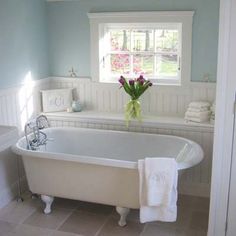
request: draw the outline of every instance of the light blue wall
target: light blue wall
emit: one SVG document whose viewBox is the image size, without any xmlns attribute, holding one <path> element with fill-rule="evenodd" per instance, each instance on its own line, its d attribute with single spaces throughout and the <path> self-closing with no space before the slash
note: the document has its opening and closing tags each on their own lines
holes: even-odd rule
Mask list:
<svg viewBox="0 0 236 236">
<path fill-rule="evenodd" d="M 77 71 L 79 76 L 90 76 L 90 43 L 89 24 L 87 12 L 121 11 L 156 10 L 195 10 L 193 33 L 192 80 L 197 81 L 203 79 L 204 74 L 209 73 L 211 81 L 215 80 L 216 74 L 217 50 L 218 26 L 218 16 L 219 0 L 144 0 L 87 0 L 47 3 L 43 0 L 0 0 L 0 88 L 5 88 L 17 85 L 23 82 L 25 76 L 30 70 L 34 79 L 40 79 L 52 75 L 66 76 L 73 65 Z"/>
<path fill-rule="evenodd" d="M 192 81 L 198 81 L 203 80 L 204 74 L 210 74 L 210 78 L 213 82 L 216 77 L 217 51 L 218 27 L 218 22 L 219 0 L 143 0 L 82 0 L 78 1 L 60 2 L 48 3 L 49 44 L 49 52 L 51 75 L 63 76 L 68 75 L 68 71 L 72 65 L 77 71 L 79 76 L 90 76 L 90 44 L 89 21 L 86 12 L 124 11 L 173 10 L 195 10 L 193 29 L 192 67 Z"/>
<path fill-rule="evenodd" d="M 5 88 L 14 86 L 22 83 L 27 73 L 31 71 L 33 79 L 40 79 L 48 76 L 48 50 L 47 33 L 46 10 L 46 4 L 44 0 L 0 0 L 0 88 Z"/>
</svg>

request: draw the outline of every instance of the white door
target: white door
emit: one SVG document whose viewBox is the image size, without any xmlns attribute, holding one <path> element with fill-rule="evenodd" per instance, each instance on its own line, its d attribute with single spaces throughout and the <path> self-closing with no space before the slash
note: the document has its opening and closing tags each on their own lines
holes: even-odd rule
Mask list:
<svg viewBox="0 0 236 236">
<path fill-rule="evenodd" d="M 236 126 L 236 115 L 235 113 L 234 126 L 234 135 L 232 143 L 232 150 L 231 169 L 230 179 L 229 190 L 228 211 L 227 218 L 227 222 L 226 235 L 228 236 L 232 236 L 236 235 Z M 235 112 L 236 114 L 236 110 L 235 108 Z"/>
<path fill-rule="evenodd" d="M 235 236 L 236 234 L 236 104 L 234 101 L 234 123 L 232 128 L 233 130 L 233 137 L 231 151 L 232 149 L 231 158 L 231 164 L 230 177 L 229 188 L 228 203 L 226 225 L 226 235 L 229 236 Z M 229 92 L 234 93 L 235 101 L 236 99 L 236 70 L 235 72 L 236 64 L 236 10 L 236 0 L 231 0 L 231 14 L 230 25 L 231 23 L 230 30 L 230 38 L 229 51 L 230 49 L 229 58 L 229 69 L 228 73 L 230 86 Z"/>
<path fill-rule="evenodd" d="M 211 192 L 211 200 L 209 220 L 208 236 L 236 236 L 236 129 L 234 111 L 235 104 L 234 106 L 236 87 L 236 0 L 220 0 L 220 14 L 219 37 L 218 63 L 217 80 L 216 109 L 216 115 L 214 141 L 214 149 L 212 175 Z"/>
</svg>

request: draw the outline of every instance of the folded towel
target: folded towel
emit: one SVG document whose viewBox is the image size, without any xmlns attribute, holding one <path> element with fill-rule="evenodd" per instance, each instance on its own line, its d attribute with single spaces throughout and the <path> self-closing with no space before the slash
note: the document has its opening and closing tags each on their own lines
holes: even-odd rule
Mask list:
<svg viewBox="0 0 236 236">
<path fill-rule="evenodd" d="M 144 160 L 139 160 L 138 165 L 139 173 L 140 189 L 139 193 L 140 201 L 140 219 L 141 223 L 149 222 L 154 221 L 166 221 L 171 222 L 176 221 L 177 213 L 177 181 L 178 175 L 177 164 L 174 158 L 147 158 Z"/>
<path fill-rule="evenodd" d="M 208 122 L 210 118 L 209 117 L 201 118 L 191 117 L 185 116 L 185 118 L 183 118 L 187 121 L 190 121 L 199 123 Z"/>
<path fill-rule="evenodd" d="M 198 112 L 209 111 L 209 108 L 208 107 L 198 108 L 194 108 L 190 107 L 189 106 L 188 111 L 193 112 Z"/>
<path fill-rule="evenodd" d="M 209 118 L 211 114 L 211 112 L 209 111 L 196 112 L 192 112 L 188 110 L 187 111 L 185 114 L 185 117 L 191 117 L 203 119 L 209 119 Z"/>
<path fill-rule="evenodd" d="M 210 109 L 214 114 L 215 112 L 215 105 L 213 104 Z"/>
<path fill-rule="evenodd" d="M 189 104 L 189 108 L 210 108 L 210 103 L 208 102 L 192 102 Z"/>
</svg>

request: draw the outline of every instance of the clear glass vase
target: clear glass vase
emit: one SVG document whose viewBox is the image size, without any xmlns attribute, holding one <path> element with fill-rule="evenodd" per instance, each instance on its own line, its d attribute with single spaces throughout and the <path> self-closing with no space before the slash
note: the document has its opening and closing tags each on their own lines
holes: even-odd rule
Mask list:
<svg viewBox="0 0 236 236">
<path fill-rule="evenodd" d="M 126 104 L 125 109 L 125 115 L 126 125 L 128 126 L 131 119 L 135 119 L 139 121 L 141 121 L 141 105 L 139 100 L 137 99 L 132 99 Z"/>
</svg>

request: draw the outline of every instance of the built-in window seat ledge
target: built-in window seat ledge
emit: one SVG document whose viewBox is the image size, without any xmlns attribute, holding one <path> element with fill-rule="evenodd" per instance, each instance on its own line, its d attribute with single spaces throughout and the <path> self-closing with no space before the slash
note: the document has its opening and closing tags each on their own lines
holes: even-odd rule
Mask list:
<svg viewBox="0 0 236 236">
<path fill-rule="evenodd" d="M 124 114 L 112 113 L 108 112 L 88 111 L 84 111 L 80 112 L 74 112 L 70 113 L 66 112 L 58 112 L 42 113 L 47 116 L 50 121 L 74 122 L 86 123 L 93 124 L 116 125 L 125 126 L 126 124 L 124 117 Z M 136 127 L 151 128 L 149 127 L 164 129 L 179 129 L 192 131 L 207 132 L 214 132 L 214 125 L 209 122 L 204 123 L 186 122 L 183 117 L 160 116 L 156 115 L 156 116 L 143 115 L 142 122 L 135 121 L 131 121 L 129 127 Z"/>
</svg>

